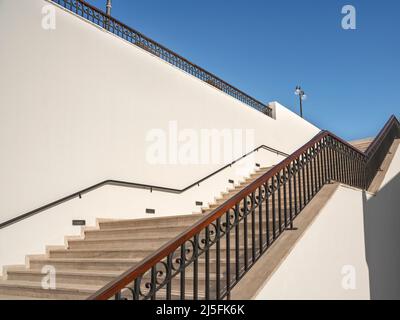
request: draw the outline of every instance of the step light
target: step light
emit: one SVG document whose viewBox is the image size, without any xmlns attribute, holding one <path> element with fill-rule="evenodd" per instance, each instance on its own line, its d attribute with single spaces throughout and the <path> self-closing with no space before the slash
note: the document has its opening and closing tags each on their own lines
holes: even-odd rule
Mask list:
<svg viewBox="0 0 400 320">
<path fill-rule="evenodd" d="M 73 226 L 86 226 L 86 221 L 84 220 L 73 220 L 72 223 Z"/>
</svg>

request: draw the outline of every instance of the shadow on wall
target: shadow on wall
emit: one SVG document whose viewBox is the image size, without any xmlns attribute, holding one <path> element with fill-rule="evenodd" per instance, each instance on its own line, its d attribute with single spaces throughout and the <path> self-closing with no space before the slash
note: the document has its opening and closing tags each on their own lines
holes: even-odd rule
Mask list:
<svg viewBox="0 0 400 320">
<path fill-rule="evenodd" d="M 400 299 L 400 174 L 397 174 L 394 178 L 383 187 L 374 197 L 367 199 L 365 191 L 363 195 L 364 221 L 366 255 L 367 263 L 369 268 L 370 288 L 371 299 Z"/>
</svg>

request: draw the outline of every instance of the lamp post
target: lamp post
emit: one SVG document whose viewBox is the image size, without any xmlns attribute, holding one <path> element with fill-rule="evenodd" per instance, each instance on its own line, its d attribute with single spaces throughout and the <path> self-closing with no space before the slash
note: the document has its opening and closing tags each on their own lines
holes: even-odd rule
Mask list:
<svg viewBox="0 0 400 320">
<path fill-rule="evenodd" d="M 300 86 L 296 86 L 295 95 L 299 96 L 300 104 L 300 115 L 303 119 L 303 101 L 306 100 L 307 96 L 303 90 L 302 90 Z"/>
<path fill-rule="evenodd" d="M 106 9 L 106 14 L 109 16 L 111 16 L 112 2 L 111 0 L 107 0 Z"/>
</svg>

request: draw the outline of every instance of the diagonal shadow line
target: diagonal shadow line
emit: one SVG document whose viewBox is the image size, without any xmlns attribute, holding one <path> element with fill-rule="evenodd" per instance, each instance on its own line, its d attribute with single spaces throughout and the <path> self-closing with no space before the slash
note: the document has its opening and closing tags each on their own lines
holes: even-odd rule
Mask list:
<svg viewBox="0 0 400 320">
<path fill-rule="evenodd" d="M 400 263 L 400 172 L 374 196 L 368 199 L 365 190 L 363 194 L 364 229 L 366 257 L 369 270 L 370 294 L 372 300 L 389 300 L 400 299 L 400 283 L 399 279 Z"/>
</svg>

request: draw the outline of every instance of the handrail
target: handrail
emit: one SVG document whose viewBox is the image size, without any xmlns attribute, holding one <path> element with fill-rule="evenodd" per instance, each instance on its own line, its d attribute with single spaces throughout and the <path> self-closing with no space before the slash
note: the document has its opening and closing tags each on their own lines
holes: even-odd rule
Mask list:
<svg viewBox="0 0 400 320">
<path fill-rule="evenodd" d="M 209 72 L 169 49 L 116 19 L 108 15 L 103 11 L 97 8 L 83 0 L 48 0 L 76 14 L 121 38 L 130 42 L 155 55 L 173 65 L 187 72 L 192 75 L 226 93 L 240 101 L 269 116 L 272 117 L 272 108 L 247 94 L 213 74 Z"/>
<path fill-rule="evenodd" d="M 155 298 L 158 289 L 167 288 L 167 297 L 171 298 L 171 280 L 179 272 L 183 273 L 180 277 L 184 277 L 184 271 L 189 264 L 194 263 L 201 254 L 206 254 L 213 245 L 218 244 L 223 234 L 229 244 L 230 233 L 233 229 L 230 218 L 234 217 L 234 224 L 245 223 L 247 228 L 247 216 L 252 215 L 252 226 L 254 232 L 254 217 L 257 206 L 260 210 L 260 220 L 263 213 L 263 202 L 272 200 L 275 206 L 275 196 L 278 191 L 278 204 L 281 200 L 281 185 L 285 191 L 289 180 L 290 214 L 290 220 L 287 220 L 286 192 L 284 192 L 285 202 L 285 219 L 284 226 L 291 225 L 296 216 L 312 197 L 321 189 L 323 185 L 334 180 L 362 188 L 367 188 L 372 180 L 365 177 L 365 164 L 369 160 L 369 156 L 342 139 L 327 131 L 322 131 L 291 155 L 242 190 L 185 231 L 97 292 L 88 299 L 93 300 L 104 300 L 113 297 L 122 298 L 122 290 L 127 289 L 132 293 L 134 299 L 147 298 Z M 392 131 L 391 140 L 400 137 L 400 123 L 393 115 L 371 145 L 376 147 L 378 142 L 383 145 L 382 140 Z M 141 286 L 142 276 L 151 271 L 152 276 L 150 282 L 146 284 L 148 294 L 143 294 Z M 227 291 L 225 295 L 221 294 L 217 283 L 217 298 L 229 297 L 231 282 L 230 269 L 227 273 Z M 177 249 L 181 256 L 176 260 L 179 264 L 178 271 L 173 272 L 172 263 L 173 256 Z M 186 262 L 187 243 L 193 243 L 192 260 Z M 260 257 L 270 245 L 268 226 L 266 248 L 260 246 L 259 253 Z M 292 218 L 292 199 L 291 188 L 294 188 L 294 199 L 296 209 Z M 279 233 L 275 235 L 275 221 L 272 242 L 282 233 L 282 224 L 279 225 Z M 154 275 L 159 273 L 167 279 L 163 282 L 158 280 Z M 161 264 L 166 268 L 172 270 L 161 271 L 157 270 L 157 264 Z M 210 227 L 214 230 L 214 242 L 210 240 Z M 317 180 L 310 190 L 310 170 L 312 179 Z M 248 259 L 245 254 L 244 264 L 246 273 L 248 265 Z M 253 248 L 253 264 L 258 259 Z M 387 153 L 392 141 L 387 141 L 386 148 Z M 223 229 L 221 222 L 226 215 L 226 221 Z M 198 241 L 201 232 L 206 233 L 201 236 L 203 241 Z M 181 287 L 181 297 L 185 298 L 185 291 L 183 287 L 183 297 Z M 202 252 L 198 252 L 201 245 L 205 246 Z M 298 180 L 298 189 L 296 193 L 296 176 Z M 251 207 L 247 209 L 247 201 L 251 202 Z M 279 209 L 279 222 L 283 212 Z M 236 265 L 241 263 L 236 255 Z M 127 287 L 134 282 L 134 288 Z M 297 211 L 297 201 L 301 202 Z M 268 218 L 268 204 L 266 204 L 266 210 Z M 241 276 L 235 275 L 238 282 Z M 300 179 L 304 185 L 300 187 Z M 243 216 L 239 219 L 240 211 Z M 227 257 L 227 264 L 231 264 Z M 254 194 L 258 191 L 258 197 Z M 233 209 L 234 215 L 230 214 Z M 306 200 L 306 189 L 308 196 Z"/>
<path fill-rule="evenodd" d="M 137 183 L 114 180 L 106 180 L 84 189 L 67 196 L 24 214 L 7 221 L 0 224 L 0 230 L 21 221 L 45 211 L 60 205 L 68 201 L 78 198 L 80 198 L 84 195 L 90 192 L 107 185 L 118 186 L 130 188 L 145 189 L 152 191 L 150 192 L 156 191 L 179 194 L 183 193 L 199 185 L 203 182 L 235 164 L 239 161 L 262 149 L 269 151 L 286 158 L 288 154 L 265 145 L 262 145 L 257 148 L 247 153 L 231 163 L 224 166 L 203 178 L 182 189 L 171 188 L 167 187 Z"/>
<path fill-rule="evenodd" d="M 366 156 L 367 155 L 371 155 L 371 154 L 376 151 L 377 147 L 381 142 L 384 138 L 387 133 L 388 133 L 390 126 L 392 126 L 396 121 L 398 125 L 399 123 L 399 122 L 397 118 L 393 115 L 392 115 L 385 125 L 380 131 L 377 136 L 371 143 L 365 151 Z"/>
</svg>

